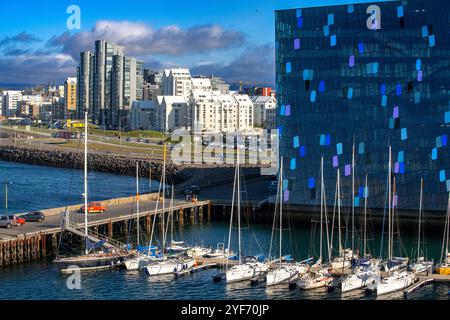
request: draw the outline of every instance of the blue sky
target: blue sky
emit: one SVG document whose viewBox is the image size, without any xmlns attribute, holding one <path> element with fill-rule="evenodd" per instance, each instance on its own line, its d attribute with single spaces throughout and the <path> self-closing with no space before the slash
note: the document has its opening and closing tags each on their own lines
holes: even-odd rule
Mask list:
<svg viewBox="0 0 450 320">
<path fill-rule="evenodd" d="M 157 0 L 138 1 L 134 0 L 87 1 L 63 0 L 56 1 L 40 0 L 10 1 L 6 10 L 0 10 L 0 71 L 0 83 L 46 83 L 50 79 L 61 81 L 68 76 L 74 76 L 79 50 L 93 50 L 93 41 L 100 37 L 124 45 L 127 54 L 140 58 L 151 68 L 160 68 L 174 66 L 185 66 L 198 73 L 213 73 L 222 76 L 230 82 L 241 80 L 250 84 L 272 83 L 274 76 L 273 46 L 274 40 L 274 10 L 310 6 L 356 3 L 368 1 L 342 0 L 201 0 Z M 66 26 L 67 17 L 66 8 L 74 3 L 81 8 L 81 30 L 68 30 Z M 20 12 L 19 16 L 10 12 Z"/>
</svg>

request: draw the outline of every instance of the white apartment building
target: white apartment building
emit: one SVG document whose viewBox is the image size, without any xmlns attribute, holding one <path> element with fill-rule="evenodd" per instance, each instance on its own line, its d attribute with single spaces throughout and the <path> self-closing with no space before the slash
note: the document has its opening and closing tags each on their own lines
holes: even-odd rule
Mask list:
<svg viewBox="0 0 450 320">
<path fill-rule="evenodd" d="M 138 101 L 134 101 L 131 108 L 130 113 L 130 124 L 131 130 L 156 130 L 156 125 L 155 120 L 156 120 L 157 100 L 140 100 Z"/>
<path fill-rule="evenodd" d="M 168 69 L 164 70 L 162 77 L 162 81 L 161 85 L 162 89 L 162 96 L 182 96 L 187 99 L 189 97 L 192 86 L 192 78 L 189 69 L 177 68 L 179 69 Z"/>
<path fill-rule="evenodd" d="M 193 90 L 188 102 L 188 123 L 191 130 L 196 131 L 221 132 L 226 132 L 238 130 L 251 130 L 253 127 L 253 103 L 247 95 L 237 94 L 233 92 L 229 94 L 223 94 L 218 91 Z"/>
<path fill-rule="evenodd" d="M 277 101 L 274 96 L 252 96 L 251 99 L 253 103 L 254 108 L 253 113 L 254 111 L 254 126 L 263 128 L 267 129 L 271 129 L 276 128 L 276 115 Z"/>
<path fill-rule="evenodd" d="M 7 117 L 14 116 L 15 116 L 18 107 L 22 100 L 22 92 L 20 91 L 13 91 L 9 90 L 11 91 L 4 91 L 3 94 L 4 101 L 3 106 L 3 115 Z"/>
<path fill-rule="evenodd" d="M 187 114 L 188 106 L 186 98 L 182 96 L 158 96 L 157 99 L 156 123 L 159 124 L 158 131 L 165 132 L 170 132 L 177 128 L 186 127 L 188 122 L 187 118 Z"/>
</svg>

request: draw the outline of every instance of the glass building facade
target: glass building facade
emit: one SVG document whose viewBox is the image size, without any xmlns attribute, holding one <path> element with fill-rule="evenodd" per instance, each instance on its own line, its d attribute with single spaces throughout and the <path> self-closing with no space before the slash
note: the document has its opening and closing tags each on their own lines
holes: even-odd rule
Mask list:
<svg viewBox="0 0 450 320">
<path fill-rule="evenodd" d="M 450 146 L 448 140 L 450 130 L 450 2 L 435 0 L 410 0 L 305 8 L 276 11 L 276 82 L 278 103 L 277 120 L 280 136 L 280 152 L 284 161 L 284 200 L 291 204 L 318 205 L 320 193 L 320 161 L 324 157 L 324 176 L 328 205 L 333 205 L 338 169 L 341 176 L 343 205 L 350 206 L 353 200 L 356 207 L 362 207 L 367 196 L 370 208 L 384 208 L 386 204 L 389 145 L 392 145 L 392 170 L 396 186 L 395 204 L 399 209 L 418 210 L 420 194 L 420 179 L 424 180 L 423 208 L 427 210 L 446 210 L 450 188 Z M 368 177 L 368 188 L 364 188 L 366 173 Z M 355 158 L 353 175 L 352 154 Z M 355 182 L 352 196 L 352 177 Z"/>
</svg>

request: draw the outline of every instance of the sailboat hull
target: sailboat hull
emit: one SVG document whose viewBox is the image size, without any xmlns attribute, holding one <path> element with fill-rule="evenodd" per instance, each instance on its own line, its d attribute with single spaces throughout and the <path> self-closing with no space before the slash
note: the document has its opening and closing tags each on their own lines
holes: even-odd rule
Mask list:
<svg viewBox="0 0 450 320">
<path fill-rule="evenodd" d="M 235 266 L 226 272 L 226 282 L 229 283 L 239 282 L 249 280 L 254 277 L 260 276 L 268 271 L 268 265 L 261 263 L 247 263 Z"/>
<path fill-rule="evenodd" d="M 450 275 L 450 264 L 444 264 L 446 265 L 441 265 L 437 267 L 436 268 L 436 273 L 442 275 Z"/>
<path fill-rule="evenodd" d="M 412 285 L 415 280 L 415 276 L 411 274 L 405 272 L 401 272 L 385 278 L 380 282 L 378 284 L 376 289 L 377 291 L 377 296 L 383 295 L 399 291 L 404 289 Z"/>
<path fill-rule="evenodd" d="M 266 278 L 266 285 L 271 286 L 286 283 L 296 278 L 300 275 L 305 274 L 308 270 L 306 266 L 279 266 L 274 269 L 268 272 Z"/>
<path fill-rule="evenodd" d="M 192 267 L 196 264 L 196 260 L 187 260 L 189 261 L 175 262 L 165 261 L 152 264 L 149 265 L 144 268 L 145 272 L 150 276 L 154 276 L 161 275 L 176 273 L 182 270 L 184 270 L 188 269 Z"/>
</svg>

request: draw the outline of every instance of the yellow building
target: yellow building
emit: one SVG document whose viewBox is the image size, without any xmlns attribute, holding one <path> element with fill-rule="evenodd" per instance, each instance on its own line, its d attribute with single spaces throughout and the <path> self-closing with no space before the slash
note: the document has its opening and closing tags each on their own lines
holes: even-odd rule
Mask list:
<svg viewBox="0 0 450 320">
<path fill-rule="evenodd" d="M 77 89 L 77 79 L 75 78 L 69 78 L 65 81 L 64 86 L 65 108 L 68 118 L 74 118 L 75 113 L 76 111 Z"/>
</svg>

